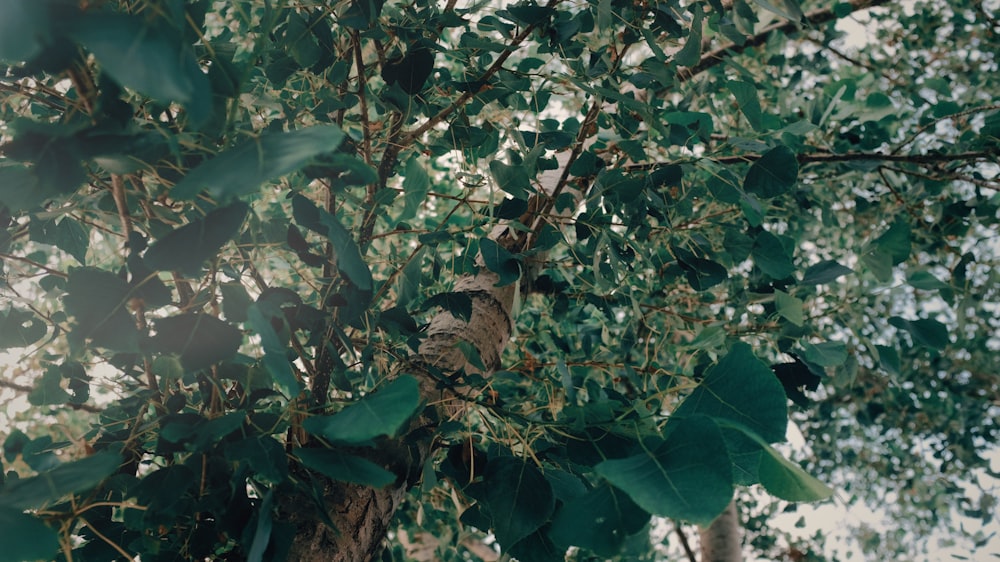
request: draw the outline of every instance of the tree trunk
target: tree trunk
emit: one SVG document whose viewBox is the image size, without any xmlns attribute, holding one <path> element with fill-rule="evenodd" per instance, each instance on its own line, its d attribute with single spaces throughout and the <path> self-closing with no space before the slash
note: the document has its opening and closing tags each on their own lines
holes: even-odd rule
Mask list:
<svg viewBox="0 0 1000 562">
<path fill-rule="evenodd" d="M 732 501 L 723 513 L 718 516 L 709 526 L 700 530 L 701 562 L 743 562 L 741 528 L 735 501 Z"/>
<path fill-rule="evenodd" d="M 473 312 L 469 322 L 456 318 L 446 311 L 434 316 L 417 354 L 399 369 L 418 378 L 424 403 L 436 408 L 437 414 L 419 416 L 405 435 L 364 451 L 355 451 L 400 476 L 396 484 L 380 489 L 332 481 L 315 474 L 299 473 L 303 480 L 311 480 L 321 487 L 324 508 L 335 528 L 325 525 L 315 500 L 300 492 L 286 494 L 278 500 L 280 519 L 294 525 L 295 532 L 287 559 L 304 562 L 320 561 L 355 562 L 375 559 L 379 554 L 394 515 L 409 488 L 418 478 L 425 459 L 429 455 L 438 420 L 457 413 L 464 407 L 465 401 L 456 395 L 456 389 L 442 389 L 439 379 L 429 373 L 430 368 L 448 375 L 463 369 L 468 373 L 479 372 L 456 346 L 459 341 L 466 341 L 476 349 L 487 371 L 481 374 L 488 378 L 500 365 L 500 357 L 508 341 L 512 327 L 511 311 L 514 297 L 514 285 L 496 287 L 499 277 L 481 265 L 479 273 L 460 278 L 453 291 L 467 294 L 473 302 Z M 490 236 L 515 252 L 519 240 L 504 227 L 498 227 Z"/>
</svg>

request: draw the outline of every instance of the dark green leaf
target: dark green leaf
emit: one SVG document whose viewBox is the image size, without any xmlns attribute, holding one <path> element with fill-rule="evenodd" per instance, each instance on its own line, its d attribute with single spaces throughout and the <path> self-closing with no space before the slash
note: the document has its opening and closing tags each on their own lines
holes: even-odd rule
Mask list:
<svg viewBox="0 0 1000 562">
<path fill-rule="evenodd" d="M 49 2 L 39 1 L 32 2 L 5 2 L 2 9 L 2 17 L 0 17 L 0 61 L 13 64 L 29 61 L 42 51 L 52 40 L 52 23 L 49 18 L 51 9 Z"/>
<path fill-rule="evenodd" d="M 520 260 L 495 241 L 486 237 L 480 238 L 480 252 L 487 268 L 495 273 L 500 277 L 496 285 L 497 287 L 508 285 L 517 281 L 520 277 L 521 273 Z"/>
<path fill-rule="evenodd" d="M 729 81 L 726 85 L 735 98 L 740 110 L 744 115 L 753 129 L 760 132 L 763 128 L 763 118 L 760 103 L 758 97 L 756 88 L 752 83 L 741 81 Z"/>
<path fill-rule="evenodd" d="M 20 509 L 14 509 L 0 504 L 0 546 L 0 562 L 21 562 L 29 560 L 53 560 L 60 546 L 58 533 L 35 516 L 22 513 Z"/>
<path fill-rule="evenodd" d="M 191 49 L 183 45 L 179 33 L 164 25 L 148 25 L 140 18 L 121 14 L 93 13 L 76 19 L 70 29 L 71 36 L 86 46 L 97 58 L 103 70 L 111 75 L 121 84 L 163 102 L 177 102 L 185 106 L 194 122 L 199 123 L 208 117 L 211 110 L 209 102 L 211 94 L 208 78 L 202 71 Z"/>
<path fill-rule="evenodd" d="M 936 320 L 930 319 L 919 319 L 910 321 L 898 316 L 894 316 L 889 319 L 889 323 L 895 327 L 907 331 L 912 336 L 914 343 L 937 350 L 943 350 L 950 343 L 950 339 L 948 329 L 946 325 Z"/>
<path fill-rule="evenodd" d="M 75 318 L 76 323 L 72 333 L 73 339 L 79 341 L 90 339 L 95 346 L 122 351 L 135 351 L 138 347 L 138 330 L 134 320 L 126 307 L 131 296 L 129 286 L 123 279 L 109 272 L 93 268 L 71 268 L 66 286 L 67 294 L 63 300 L 66 312 Z"/>
<path fill-rule="evenodd" d="M 14 347 L 25 347 L 41 339 L 47 333 L 47 327 L 44 321 L 29 311 L 18 310 L 11 307 L 4 313 L 0 311 L 0 349 L 6 349 Z"/>
<path fill-rule="evenodd" d="M 787 424 L 787 413 L 786 398 L 782 385 L 770 368 L 754 356 L 750 346 L 739 341 L 719 363 L 709 369 L 698 387 L 682 402 L 673 415 L 678 417 L 705 415 L 715 418 L 731 420 L 750 428 L 769 442 L 784 441 Z"/>
<path fill-rule="evenodd" d="M 366 459 L 330 449 L 304 448 L 297 448 L 293 453 L 305 466 L 338 481 L 352 483 L 379 488 L 387 486 L 395 482 L 397 478 L 395 474 Z"/>
<path fill-rule="evenodd" d="M 419 408 L 421 403 L 418 382 L 413 376 L 403 375 L 394 380 L 384 387 L 367 395 L 335 414 L 327 416 L 316 416 L 306 419 L 302 426 L 309 432 L 320 436 L 331 442 L 357 445 L 366 444 L 381 436 L 395 437 Z"/>
<path fill-rule="evenodd" d="M 517 165 L 508 165 L 498 160 L 494 160 L 490 162 L 489 167 L 494 179 L 497 183 L 498 187 L 515 198 L 527 199 L 530 191 L 530 179 L 526 170 L 523 166 Z"/>
<path fill-rule="evenodd" d="M 288 397 L 296 396 L 301 389 L 301 385 L 294 372 L 288 356 L 288 327 L 283 317 L 278 317 L 267 314 L 259 303 L 254 303 L 247 309 L 247 325 L 250 330 L 260 336 L 264 355 L 263 362 L 264 366 L 280 390 Z M 285 329 L 280 335 L 272 322 L 272 318 L 280 323 Z"/>
<path fill-rule="evenodd" d="M 403 91 L 412 96 L 420 93 L 433 70 L 434 62 L 434 52 L 423 44 L 418 42 L 410 45 L 404 56 L 386 62 L 380 74 L 387 85 L 398 84 Z"/>
<path fill-rule="evenodd" d="M 271 540 L 271 536 L 274 524 L 272 511 L 274 488 L 269 488 L 265 494 L 259 508 L 256 513 L 257 519 L 252 542 L 247 558 L 248 562 L 262 562 L 267 548 Z"/>
<path fill-rule="evenodd" d="M 914 288 L 922 290 L 938 290 L 951 288 L 950 286 L 939 279 L 930 271 L 922 270 L 918 270 L 911 273 L 908 277 L 907 282 Z"/>
<path fill-rule="evenodd" d="M 673 426 L 665 441 L 654 449 L 621 459 L 604 461 L 595 466 L 595 471 L 616 487 L 625 491 L 634 502 L 649 513 L 680 519 L 703 525 L 707 525 L 726 508 L 734 493 L 731 462 L 722 433 L 714 421 L 704 415 L 687 418 L 672 418 L 668 425 Z"/>
<path fill-rule="evenodd" d="M 156 334 L 152 340 L 153 349 L 157 351 L 178 354 L 185 368 L 189 371 L 197 371 L 234 356 L 242 342 L 242 333 L 236 328 L 214 317 L 199 313 L 191 313 L 154 320 Z"/>
<path fill-rule="evenodd" d="M 101 452 L 76 461 L 65 463 L 36 476 L 14 481 L 0 491 L 0 505 L 20 509 L 35 509 L 43 507 L 69 495 L 90 490 L 99 484 L 118 469 L 121 459 L 117 454 Z"/>
<path fill-rule="evenodd" d="M 692 9 L 693 15 L 690 31 L 681 50 L 677 52 L 674 59 L 677 64 L 681 66 L 691 67 L 696 65 L 700 60 L 701 54 L 703 10 L 701 4 L 695 4 Z"/>
<path fill-rule="evenodd" d="M 847 361 L 848 355 L 846 345 L 841 342 L 831 341 L 814 344 L 807 342 L 803 342 L 802 345 L 804 351 L 803 357 L 807 362 L 812 363 L 821 367 L 830 367 L 842 365 Z"/>
<path fill-rule="evenodd" d="M 897 265 L 905 260 L 909 257 L 911 250 L 911 228 L 909 222 L 905 220 L 899 220 L 891 225 L 887 231 L 874 242 L 877 249 L 890 257 L 892 265 Z"/>
<path fill-rule="evenodd" d="M 55 404 L 64 404 L 70 400 L 70 396 L 61 385 L 63 377 L 58 368 L 54 367 L 49 367 L 35 382 L 34 387 L 28 397 L 29 403 L 36 406 Z"/>
<path fill-rule="evenodd" d="M 764 154 L 756 161 L 752 165 L 746 176 L 743 186 L 745 191 L 766 199 L 778 196 L 788 191 L 795 183 L 798 173 L 798 163 L 795 153 L 785 145 L 779 145 Z"/>
<path fill-rule="evenodd" d="M 787 278 L 794 272 L 795 268 L 792 257 L 793 246 L 785 236 L 780 237 L 767 231 L 763 231 L 757 235 L 751 253 L 757 266 L 767 275 L 776 280 L 781 280 Z"/>
<path fill-rule="evenodd" d="M 447 292 L 434 295 L 425 301 L 420 310 L 427 310 L 433 307 L 438 306 L 447 311 L 453 316 L 466 322 L 470 321 L 472 314 L 472 299 L 468 294 L 459 292 Z"/>
<path fill-rule="evenodd" d="M 247 203 L 237 202 L 226 207 L 215 209 L 202 218 L 193 221 L 172 231 L 154 242 L 144 255 L 144 264 L 152 270 L 165 271 L 175 271 L 196 276 L 205 262 L 216 257 L 222 246 L 239 233 L 249 209 Z"/>
<path fill-rule="evenodd" d="M 225 443 L 225 457 L 227 461 L 234 463 L 241 462 L 247 464 L 256 476 L 276 484 L 283 482 L 288 474 L 287 455 L 281 443 L 271 436 L 264 435 L 232 442 Z"/>
<path fill-rule="evenodd" d="M 602 557 L 612 557 L 620 551 L 627 537 L 641 530 L 649 520 L 649 514 L 642 510 L 622 491 L 606 484 L 595 488 L 583 495 L 566 502 L 556 513 L 549 533 L 553 541 L 565 547 L 576 546 L 588 549 Z"/>
<path fill-rule="evenodd" d="M 287 132 L 266 133 L 257 138 L 219 154 L 189 172 L 170 192 L 171 197 L 180 200 L 192 199 L 204 191 L 213 198 L 222 202 L 241 196 L 255 193 L 262 184 L 302 168 L 319 155 L 335 151 L 345 136 L 335 125 L 321 125 Z"/>
<path fill-rule="evenodd" d="M 771 447 L 765 445 L 759 468 L 759 476 L 761 484 L 772 494 L 787 501 L 796 502 L 806 502 L 822 500 L 831 497 L 834 491 L 826 485 L 807 473 L 799 466 L 786 459 Z"/>
<path fill-rule="evenodd" d="M 689 283 L 695 290 L 700 291 L 706 290 L 728 279 L 728 273 L 722 265 L 714 261 L 696 256 L 694 253 L 676 245 L 672 245 L 671 250 L 676 257 L 679 265 L 684 272 Z"/>
<path fill-rule="evenodd" d="M 801 283 L 804 285 L 816 285 L 829 283 L 844 275 L 853 273 L 853 270 L 844 266 L 833 260 L 827 260 L 808 267 L 805 271 Z"/>
<path fill-rule="evenodd" d="M 316 206 L 313 202 L 301 195 L 296 194 L 292 199 L 293 215 L 296 221 L 301 225 L 313 231 L 326 236 L 334 247 L 337 267 L 357 288 L 363 291 L 371 291 L 373 282 L 371 273 L 355 240 L 334 215 Z"/>
<path fill-rule="evenodd" d="M 488 461 L 484 481 L 487 487 L 485 500 L 498 542 L 505 548 L 509 548 L 541 527 L 549 518 L 556 506 L 551 486 L 539 470 L 532 465 L 513 457 L 499 457 Z"/>
</svg>

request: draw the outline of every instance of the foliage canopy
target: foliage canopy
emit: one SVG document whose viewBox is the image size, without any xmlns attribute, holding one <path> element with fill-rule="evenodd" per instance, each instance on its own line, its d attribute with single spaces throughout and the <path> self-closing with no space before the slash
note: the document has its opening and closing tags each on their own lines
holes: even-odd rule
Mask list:
<svg viewBox="0 0 1000 562">
<path fill-rule="evenodd" d="M 664 557 L 656 516 L 708 526 L 742 487 L 760 484 L 773 498 L 793 502 L 827 499 L 834 484 L 852 502 L 911 497 L 891 508 L 916 536 L 949 521 L 953 507 L 989 522 L 993 499 L 986 490 L 970 505 L 954 481 L 990 467 L 982 454 L 996 445 L 1000 388 L 994 366 L 1000 317 L 997 272 L 1000 27 L 987 2 L 855 0 L 834 4 L 782 0 L 473 2 L 121 0 L 0 3 L 0 263 L 3 277 L 0 346 L 17 355 L 0 391 L 23 394 L 32 410 L 2 432 L 5 473 L 0 483 L 0 560 L 221 559 L 304 559 L 321 536 L 325 560 L 375 557 L 389 534 L 384 559 L 492 559 L 495 547 L 521 560 Z M 823 560 L 818 544 L 786 545 L 763 523 L 779 504 L 758 500 L 744 513 L 752 549 L 773 560 L 794 550 Z M 810 445 L 800 465 L 777 452 L 792 418 Z M 863 19 L 863 48 L 853 48 L 840 22 Z M 892 558 L 901 535 L 863 546 Z"/>
</svg>

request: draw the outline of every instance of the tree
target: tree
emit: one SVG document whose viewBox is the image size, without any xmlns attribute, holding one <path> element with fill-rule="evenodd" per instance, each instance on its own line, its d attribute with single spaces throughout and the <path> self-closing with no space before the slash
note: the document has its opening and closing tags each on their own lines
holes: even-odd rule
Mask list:
<svg viewBox="0 0 1000 562">
<path fill-rule="evenodd" d="M 996 342 L 998 179 L 997 22 L 981 1 L 961 6 L 930 0 L 908 9 L 884 0 L 853 0 L 831 6 L 747 1 L 446 3 L 50 0 L 3 3 L 0 32 L 4 129 L 0 167 L 0 253 L 6 285 L 0 344 L 21 354 L 2 386 L 31 402 L 30 421 L 6 431 L 0 509 L 2 560 L 215 559 L 251 560 L 492 559 L 496 550 L 529 561 L 618 557 L 648 559 L 662 547 L 651 539 L 660 518 L 702 525 L 706 559 L 732 560 L 742 548 L 737 521 L 756 522 L 768 512 L 739 513 L 732 501 L 738 487 L 759 485 L 783 502 L 815 501 L 832 492 L 805 469 L 862 500 L 909 493 L 907 531 L 947 525 L 957 489 L 948 480 L 989 466 L 981 454 L 996 442 L 998 381 L 990 368 Z M 792 463 L 771 446 L 784 438 L 790 413 L 809 436 L 813 457 Z M 785 546 L 757 526 L 748 546 L 773 558 L 814 549 L 812 544 Z M 838 22 L 864 17 L 871 36 L 863 49 L 851 49 Z M 988 493 L 966 512 L 991 514 Z M 47 428 L 70 418 L 68 435 Z"/>
</svg>

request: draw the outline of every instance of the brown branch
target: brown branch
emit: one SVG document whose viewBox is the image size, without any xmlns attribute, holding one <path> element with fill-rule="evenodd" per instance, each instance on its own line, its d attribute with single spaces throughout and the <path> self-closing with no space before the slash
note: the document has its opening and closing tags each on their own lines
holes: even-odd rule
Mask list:
<svg viewBox="0 0 1000 562">
<path fill-rule="evenodd" d="M 687 557 L 690 562 L 698 562 L 695 554 L 690 545 L 686 535 L 679 523 L 675 523 L 675 532 L 679 538 L 683 549 Z"/>
<path fill-rule="evenodd" d="M 721 46 L 702 56 L 698 63 L 688 69 L 683 70 L 678 73 L 678 81 L 684 82 L 705 71 L 723 62 L 729 57 L 740 54 L 750 48 L 762 46 L 775 32 L 791 32 L 797 29 L 802 23 L 788 20 L 771 24 L 749 38 L 742 45 L 732 42 Z M 816 26 L 839 18 L 832 8 L 812 10 L 805 15 L 805 24 Z M 850 0 L 851 13 L 868 9 L 888 3 L 891 0 Z"/>
</svg>

